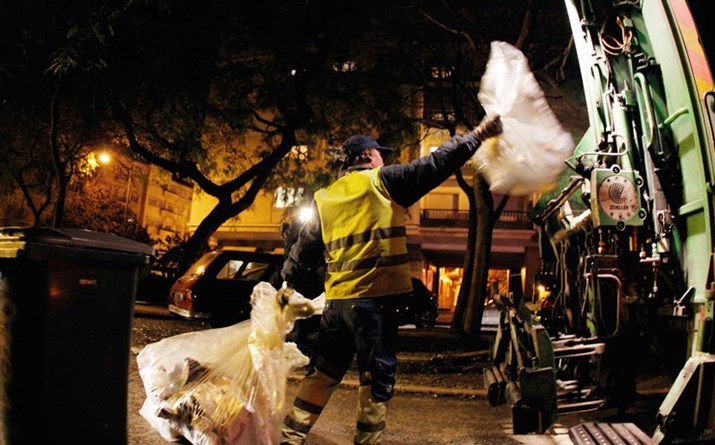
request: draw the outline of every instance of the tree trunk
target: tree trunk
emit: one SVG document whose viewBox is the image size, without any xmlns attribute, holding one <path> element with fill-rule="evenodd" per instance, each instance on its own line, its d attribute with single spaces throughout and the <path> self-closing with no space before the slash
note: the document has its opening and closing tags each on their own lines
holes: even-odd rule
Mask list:
<svg viewBox="0 0 715 445">
<path fill-rule="evenodd" d="M 480 334 L 482 318 L 488 289 L 487 282 L 491 256 L 492 234 L 494 222 L 493 213 L 493 198 L 486 180 L 475 171 L 475 180 L 473 185 L 476 204 L 477 221 L 474 244 L 475 257 L 469 289 L 469 295 L 462 324 L 462 330 L 470 338 L 477 340 Z"/>
<path fill-rule="evenodd" d="M 469 220 L 467 241 L 463 267 L 464 274 L 463 275 L 462 285 L 458 294 L 457 301 L 451 324 L 451 330 L 462 331 L 462 324 L 465 312 L 470 295 L 470 286 L 463 285 L 471 282 L 474 270 L 476 229 L 479 222 L 477 216 L 475 192 L 472 185 L 468 184 L 460 170 L 456 172 L 456 178 L 459 185 L 465 194 L 468 200 Z"/>
</svg>

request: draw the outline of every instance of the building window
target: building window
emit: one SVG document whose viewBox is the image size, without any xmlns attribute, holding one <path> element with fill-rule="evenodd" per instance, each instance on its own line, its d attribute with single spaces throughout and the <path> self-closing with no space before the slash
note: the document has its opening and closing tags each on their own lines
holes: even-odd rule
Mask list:
<svg viewBox="0 0 715 445">
<path fill-rule="evenodd" d="M 300 161 L 306 161 L 308 157 L 308 145 L 297 145 L 293 146 L 288 156 L 290 159 L 294 159 Z"/>
<path fill-rule="evenodd" d="M 357 69 L 357 64 L 353 61 L 344 61 L 346 62 L 336 63 L 333 66 L 334 71 L 339 72 L 355 72 Z"/>
<path fill-rule="evenodd" d="M 275 195 L 274 204 L 276 208 L 284 208 L 292 206 L 301 200 L 303 195 L 303 188 L 288 188 L 280 187 L 276 190 Z"/>
<path fill-rule="evenodd" d="M 431 77 L 434 79 L 451 79 L 453 71 L 453 67 L 437 66 L 431 66 Z"/>
<path fill-rule="evenodd" d="M 427 119 L 438 122 L 456 122 L 456 113 L 452 112 L 432 111 L 425 110 L 425 119 Z"/>
</svg>

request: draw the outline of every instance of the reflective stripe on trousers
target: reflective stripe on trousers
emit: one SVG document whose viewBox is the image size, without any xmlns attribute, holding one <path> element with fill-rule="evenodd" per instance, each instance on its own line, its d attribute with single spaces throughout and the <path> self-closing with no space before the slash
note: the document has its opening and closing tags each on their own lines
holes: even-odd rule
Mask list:
<svg viewBox="0 0 715 445">
<path fill-rule="evenodd" d="M 337 386 L 339 382 L 316 370 L 305 377 L 300 386 L 292 408 L 285 418 L 282 430 L 281 445 L 294 445 L 303 444 L 310 430 L 315 423 Z M 378 402 L 373 400 L 370 385 L 361 385 L 358 392 L 357 421 L 354 443 L 362 445 L 379 444 L 385 427 L 385 421 L 387 409 L 387 402 Z"/>
<path fill-rule="evenodd" d="M 379 444 L 383 433 L 385 429 L 385 421 L 387 409 L 387 402 L 378 402 L 374 400 L 371 394 L 371 385 L 361 385 L 359 388 L 357 414 L 357 422 L 354 440 L 354 445 L 373 444 Z"/>
<path fill-rule="evenodd" d="M 282 434 L 281 445 L 294 445 L 303 444 L 308 433 L 316 421 L 339 383 L 339 382 L 333 379 L 316 369 L 303 379 L 300 386 L 292 407 L 288 414 L 286 415 L 282 429 Z"/>
</svg>

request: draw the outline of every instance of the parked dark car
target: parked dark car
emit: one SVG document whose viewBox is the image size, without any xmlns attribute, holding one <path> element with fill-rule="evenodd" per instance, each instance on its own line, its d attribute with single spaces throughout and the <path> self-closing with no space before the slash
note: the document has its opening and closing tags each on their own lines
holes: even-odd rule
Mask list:
<svg viewBox="0 0 715 445">
<path fill-rule="evenodd" d="M 438 304 L 437 297 L 426 287 L 422 281 L 416 278 L 412 278 L 413 292 L 404 298 L 398 308 L 398 314 L 400 318 L 400 325 L 414 324 L 418 328 L 430 328 L 435 326 L 438 315 Z"/>
<path fill-rule="evenodd" d="M 399 326 L 414 324 L 417 329 L 434 327 L 438 316 L 438 304 L 437 297 L 426 287 L 422 281 L 416 278 L 412 278 L 413 290 L 412 294 L 404 296 L 398 304 Z M 287 340 L 294 342 L 303 353 L 310 356 L 316 341 L 320 323 L 320 314 L 305 319 L 297 320 L 293 330 L 287 335 Z"/>
<path fill-rule="evenodd" d="M 135 300 L 140 303 L 159 305 L 166 305 L 168 301 L 170 289 L 175 280 L 176 270 L 174 267 L 159 265 L 154 265 L 146 276 L 139 279 Z"/>
<path fill-rule="evenodd" d="M 225 247 L 205 254 L 191 266 L 187 272 L 173 283 L 169 291 L 169 311 L 184 318 L 205 319 L 213 326 L 225 326 L 248 319 L 251 311 L 250 299 L 253 288 L 259 281 L 265 281 L 277 288 L 282 284 L 280 273 L 284 259 L 283 253 L 270 253 L 257 251 L 253 249 Z M 435 326 L 438 313 L 436 296 L 428 290 L 421 280 L 412 278 L 413 292 L 400 301 L 398 312 L 400 325 L 414 324 L 418 328 L 429 328 Z"/>
<path fill-rule="evenodd" d="M 263 280 L 278 288 L 281 283 L 280 272 L 284 259 L 283 253 L 272 253 L 240 248 L 225 247 L 205 254 L 190 267 L 185 274 L 177 279 L 171 287 L 169 293 L 169 311 L 184 318 L 199 319 L 207 319 L 213 327 L 227 326 L 248 319 L 251 308 L 250 299 L 254 286 Z"/>
</svg>

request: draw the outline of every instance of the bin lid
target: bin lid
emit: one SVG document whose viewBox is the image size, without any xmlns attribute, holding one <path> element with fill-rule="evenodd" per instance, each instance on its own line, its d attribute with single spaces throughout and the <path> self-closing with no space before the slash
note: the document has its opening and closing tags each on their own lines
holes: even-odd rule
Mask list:
<svg viewBox="0 0 715 445">
<path fill-rule="evenodd" d="M 49 244 L 61 246 L 83 248 L 141 254 L 155 257 L 155 251 L 152 246 L 113 234 L 93 231 L 85 229 L 65 228 L 25 227 L 0 227 L 0 244 L 6 242 L 25 242 Z"/>
</svg>

